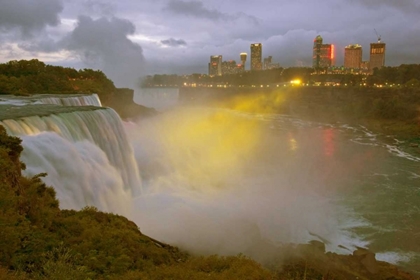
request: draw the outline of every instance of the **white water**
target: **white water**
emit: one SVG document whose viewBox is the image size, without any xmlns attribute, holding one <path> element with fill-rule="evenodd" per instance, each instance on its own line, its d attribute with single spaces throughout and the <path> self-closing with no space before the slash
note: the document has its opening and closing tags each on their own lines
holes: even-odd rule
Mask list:
<svg viewBox="0 0 420 280">
<path fill-rule="evenodd" d="M 22 137 L 24 150 L 22 154 L 22 161 L 26 163 L 27 169 L 24 174 L 30 176 L 45 172 L 49 173 L 44 181 L 55 188 L 62 208 L 68 208 L 79 209 L 87 205 L 93 205 L 104 211 L 114 212 L 130 216 L 130 210 L 132 197 L 141 193 L 141 183 L 137 166 L 133 152 L 120 118 L 114 110 L 105 108 L 89 111 L 78 111 L 41 117 L 35 116 L 17 119 L 11 119 L 0 121 L 0 125 L 4 126 L 9 134 Z"/>
<path fill-rule="evenodd" d="M 97 94 L 92 94 L 92 95 L 70 96 L 71 97 L 59 96 L 51 96 L 43 98 L 40 98 L 39 101 L 43 104 L 53 104 L 67 106 L 90 106 L 88 105 L 101 107 L 102 106 L 99 98 Z"/>
<path fill-rule="evenodd" d="M 0 105 L 10 105 L 21 106 L 35 104 L 51 104 L 67 106 L 95 106 L 102 107 L 101 102 L 97 94 L 79 94 L 77 95 L 34 95 L 27 97 L 5 96 L 0 96 Z"/>
</svg>

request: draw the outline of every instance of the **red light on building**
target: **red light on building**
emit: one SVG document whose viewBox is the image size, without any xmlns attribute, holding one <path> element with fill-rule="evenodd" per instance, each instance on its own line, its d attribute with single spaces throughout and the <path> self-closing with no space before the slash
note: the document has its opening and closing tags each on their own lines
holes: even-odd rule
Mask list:
<svg viewBox="0 0 420 280">
<path fill-rule="evenodd" d="M 330 56 L 332 60 L 334 59 L 335 49 L 333 43 L 331 46 L 331 56 Z"/>
</svg>

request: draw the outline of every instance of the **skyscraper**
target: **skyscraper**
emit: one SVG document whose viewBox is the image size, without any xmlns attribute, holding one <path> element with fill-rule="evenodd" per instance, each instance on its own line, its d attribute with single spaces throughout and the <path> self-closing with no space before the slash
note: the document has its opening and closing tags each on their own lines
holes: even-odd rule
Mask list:
<svg viewBox="0 0 420 280">
<path fill-rule="evenodd" d="M 362 58 L 362 49 L 361 45 L 355 44 L 353 45 L 349 45 L 345 47 L 344 62 L 344 67 L 347 68 L 359 69 L 361 68 Z"/>
<path fill-rule="evenodd" d="M 213 55 L 215 56 L 210 56 L 210 62 L 208 65 L 208 72 L 210 76 L 221 76 L 222 74 L 222 55 Z"/>
<path fill-rule="evenodd" d="M 237 66 L 236 61 L 232 60 L 228 61 L 223 61 L 222 64 L 222 75 L 231 74 L 235 74 L 237 71 Z"/>
<path fill-rule="evenodd" d="M 245 70 L 246 66 L 245 68 L 247 57 L 247 53 L 243 52 L 244 53 L 240 53 L 240 57 L 242 68 L 242 70 Z"/>
<path fill-rule="evenodd" d="M 323 44 L 323 40 L 321 36 L 319 35 L 315 38 L 313 48 L 313 67 L 316 69 L 325 68 L 333 66 L 335 63 L 335 54 L 334 45 L 330 44 Z"/>
<path fill-rule="evenodd" d="M 272 63 L 272 56 L 268 56 L 267 58 L 264 58 L 263 63 L 264 61 L 263 66 L 264 70 L 266 70 L 270 69 L 270 67 Z"/>
<path fill-rule="evenodd" d="M 378 38 L 378 42 L 376 43 L 371 43 L 370 46 L 370 55 L 369 66 L 369 70 L 372 74 L 374 68 L 378 68 L 379 69 L 385 65 L 385 58 L 386 44 L 380 41 L 380 38 Z"/>
<path fill-rule="evenodd" d="M 251 44 L 250 48 L 251 50 L 251 71 L 258 70 L 262 70 L 262 44 L 260 43 L 254 43 L 256 44 Z"/>
</svg>

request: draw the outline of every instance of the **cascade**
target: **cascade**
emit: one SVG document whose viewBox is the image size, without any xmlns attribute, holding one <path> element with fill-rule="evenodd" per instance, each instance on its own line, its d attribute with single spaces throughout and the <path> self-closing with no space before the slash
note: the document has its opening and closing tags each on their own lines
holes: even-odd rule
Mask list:
<svg viewBox="0 0 420 280">
<path fill-rule="evenodd" d="M 43 104 L 53 104 L 67 106 L 88 106 L 88 105 L 101 107 L 102 106 L 99 98 L 97 94 L 94 94 L 90 95 L 84 95 L 64 96 L 62 95 L 48 96 L 40 98 L 39 101 Z"/>
<path fill-rule="evenodd" d="M 48 94 L 25 96 L 0 96 L 0 105 L 4 104 L 19 105 L 44 104 L 51 104 L 67 106 L 95 106 L 102 107 L 101 102 L 97 94 L 71 94 L 73 95 L 56 94 L 54 95 Z"/>
<path fill-rule="evenodd" d="M 22 138 L 24 150 L 22 154 L 22 161 L 28 166 L 24 174 L 30 176 L 45 172 L 49 174 L 44 181 L 55 188 L 61 207 L 66 208 L 79 209 L 87 205 L 93 205 L 104 211 L 116 212 L 122 214 L 128 214 L 132 196 L 141 193 L 141 182 L 132 147 L 129 142 L 120 117 L 113 109 L 100 107 L 87 106 L 77 107 L 50 105 L 10 106 L 1 109 L 6 115 L 0 113 L 0 125 L 4 126 L 9 134 Z M 94 96 L 83 101 L 84 97 L 68 98 L 66 102 L 74 104 L 94 101 Z M 65 102 L 52 98 L 41 98 L 46 102 Z"/>
</svg>

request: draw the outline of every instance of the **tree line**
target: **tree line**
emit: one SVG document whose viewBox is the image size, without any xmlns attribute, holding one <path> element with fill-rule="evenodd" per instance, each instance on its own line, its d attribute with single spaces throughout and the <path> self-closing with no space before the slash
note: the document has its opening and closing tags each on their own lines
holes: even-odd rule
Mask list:
<svg viewBox="0 0 420 280">
<path fill-rule="evenodd" d="M 0 64 L 0 94 L 24 95 L 33 94 L 64 94 L 87 93 L 94 93 L 109 94 L 115 92 L 115 86 L 112 81 L 108 79 L 102 71 L 89 69 L 76 70 L 72 68 L 48 65 L 36 59 L 31 60 L 15 60 Z"/>
</svg>

